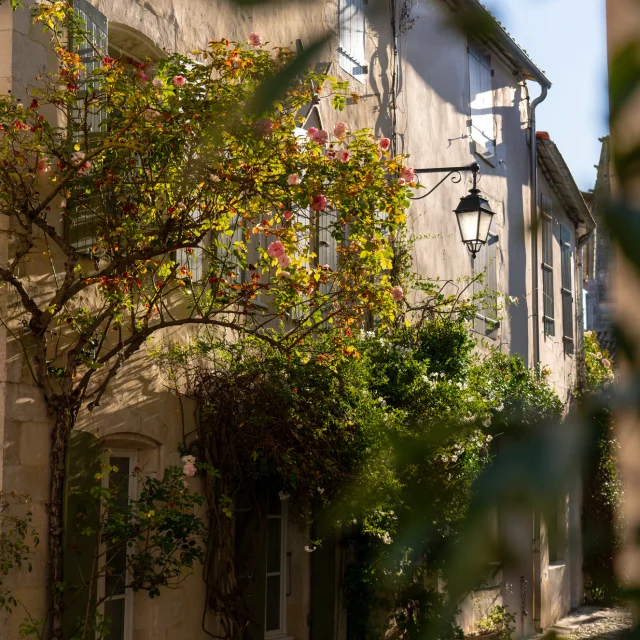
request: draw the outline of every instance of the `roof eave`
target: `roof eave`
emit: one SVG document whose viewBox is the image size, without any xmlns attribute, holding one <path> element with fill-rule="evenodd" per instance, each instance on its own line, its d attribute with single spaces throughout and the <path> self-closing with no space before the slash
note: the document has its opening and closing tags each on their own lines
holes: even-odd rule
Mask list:
<svg viewBox="0 0 640 640">
<path fill-rule="evenodd" d="M 585 227 L 586 231 L 584 235 L 588 234 L 596 228 L 596 223 L 582 194 L 573 177 L 570 170 L 558 148 L 552 140 L 544 140 L 537 138 L 538 160 L 545 172 L 546 177 L 550 180 L 568 215 L 576 225 L 582 223 Z"/>
<path fill-rule="evenodd" d="M 452 9 L 480 14 L 486 21 L 488 17 L 493 28 L 477 34 L 481 43 L 490 44 L 497 48 L 514 70 L 522 74 L 525 79 L 532 80 L 547 88 L 552 86 L 551 82 L 517 43 L 486 7 L 478 0 L 444 0 Z"/>
</svg>

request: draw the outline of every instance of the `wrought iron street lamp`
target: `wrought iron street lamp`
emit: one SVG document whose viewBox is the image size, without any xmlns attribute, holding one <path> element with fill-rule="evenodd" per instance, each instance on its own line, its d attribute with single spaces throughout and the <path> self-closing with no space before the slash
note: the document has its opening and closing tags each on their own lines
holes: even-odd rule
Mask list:
<svg viewBox="0 0 640 640">
<path fill-rule="evenodd" d="M 421 199 L 431 194 L 452 175 L 457 174 L 452 180 L 456 183 L 461 182 L 461 172 L 473 172 L 473 186 L 468 195 L 463 196 L 455 212 L 462 239 L 473 259 L 487 242 L 492 218 L 494 214 L 486 198 L 482 196 L 480 191 L 477 187 L 477 179 L 480 168 L 477 162 L 467 166 L 415 170 L 416 173 L 448 173 L 445 177 L 432 189 L 428 193 L 414 199 Z"/>
</svg>

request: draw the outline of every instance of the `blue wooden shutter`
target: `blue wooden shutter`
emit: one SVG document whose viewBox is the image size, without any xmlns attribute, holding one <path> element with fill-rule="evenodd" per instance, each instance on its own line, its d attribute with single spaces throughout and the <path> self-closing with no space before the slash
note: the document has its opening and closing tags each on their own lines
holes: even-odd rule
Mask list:
<svg viewBox="0 0 640 640">
<path fill-rule="evenodd" d="M 98 499 L 89 499 L 89 492 L 96 484 L 95 475 L 100 469 L 101 441 L 91 433 L 74 429 L 70 434 L 67 454 L 63 511 L 63 550 L 64 554 L 63 579 L 65 584 L 63 617 L 62 622 L 63 638 L 72 638 L 78 629 L 78 621 L 84 617 L 87 608 L 89 593 L 88 585 L 92 578 L 93 560 L 99 548 L 99 541 L 97 537 L 100 505 Z M 93 579 L 93 601 L 95 602 L 97 590 L 97 574 Z"/>
<path fill-rule="evenodd" d="M 107 54 L 108 46 L 108 18 L 86 0 L 73 0 L 73 9 L 82 20 L 87 33 L 86 40 L 81 39 L 69 44 L 80 56 L 85 68 L 80 80 L 81 89 L 78 94 L 78 108 L 72 111 L 73 120 L 78 124 L 83 118 L 85 108 L 80 106 L 90 88 L 84 85 L 87 76 L 102 64 L 101 57 Z M 96 222 L 105 208 L 102 193 L 94 191 L 87 195 L 83 182 L 93 189 L 91 175 L 80 179 L 80 184 L 72 190 L 67 206 L 68 212 L 66 219 L 66 240 L 81 253 L 91 255 L 96 241 Z M 106 126 L 106 107 L 96 105 L 91 107 L 87 115 L 87 126 L 90 138 L 85 142 L 90 147 Z M 84 132 L 74 127 L 72 138 L 85 150 Z"/>
</svg>

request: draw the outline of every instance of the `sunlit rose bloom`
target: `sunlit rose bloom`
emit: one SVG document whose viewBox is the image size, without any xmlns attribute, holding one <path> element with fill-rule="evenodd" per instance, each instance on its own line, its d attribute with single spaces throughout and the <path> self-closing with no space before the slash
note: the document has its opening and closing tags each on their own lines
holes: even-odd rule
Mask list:
<svg viewBox="0 0 640 640">
<path fill-rule="evenodd" d="M 155 77 L 152 82 L 152 85 L 157 88 L 163 87 L 164 85 L 164 83 L 162 79 L 158 77 Z"/>
<path fill-rule="evenodd" d="M 415 172 L 413 168 L 411 167 L 407 166 L 403 167 L 400 174 L 400 178 L 402 178 L 407 182 L 409 183 L 414 181 L 415 179 Z"/>
<path fill-rule="evenodd" d="M 195 463 L 196 459 L 195 456 L 191 455 L 186 455 L 182 457 L 182 462 L 185 463 L 191 463 L 191 464 Z"/>
<path fill-rule="evenodd" d="M 187 81 L 185 77 L 181 75 L 177 75 L 173 77 L 172 81 L 173 85 L 177 87 L 181 87 L 185 85 Z"/>
<path fill-rule="evenodd" d="M 404 297 L 404 293 L 403 289 L 399 286 L 394 286 L 391 290 L 391 295 L 393 300 L 397 302 L 401 301 Z"/>
<path fill-rule="evenodd" d="M 350 158 L 350 152 L 347 150 L 343 150 L 339 152 L 338 157 L 339 160 L 344 163 L 348 162 Z"/>
<path fill-rule="evenodd" d="M 248 35 L 248 43 L 255 47 L 260 47 L 263 43 L 262 38 L 260 34 L 256 32 L 250 32 Z"/>
<path fill-rule="evenodd" d="M 385 137 L 382 137 L 379 142 L 380 147 L 383 151 L 387 151 L 389 149 L 390 145 L 390 139 Z"/>
<path fill-rule="evenodd" d="M 291 263 L 291 259 L 287 254 L 280 256 L 278 259 L 279 267 L 284 268 L 288 267 Z"/>
<path fill-rule="evenodd" d="M 311 206 L 314 211 L 321 211 L 325 210 L 328 204 L 328 200 L 323 194 L 319 194 L 313 198 Z"/>
<path fill-rule="evenodd" d="M 297 185 L 300 183 L 300 179 L 298 175 L 296 174 L 290 174 L 287 178 L 287 183 L 290 185 Z"/>
<path fill-rule="evenodd" d="M 283 217 L 288 221 L 292 219 L 293 217 L 293 213 L 290 211 L 289 210 L 285 210 L 283 214 Z"/>
<path fill-rule="evenodd" d="M 347 125 L 343 122 L 338 122 L 334 127 L 334 136 L 339 139 L 343 138 L 347 135 L 348 129 Z"/>
<path fill-rule="evenodd" d="M 323 130 L 316 130 L 311 137 L 314 142 L 320 145 L 324 145 L 328 143 L 329 139 L 329 133 Z"/>
<path fill-rule="evenodd" d="M 46 156 L 42 156 L 44 157 L 39 158 L 37 165 L 37 171 L 40 172 L 44 173 L 48 171 L 50 167 L 48 157 Z"/>
<path fill-rule="evenodd" d="M 278 277 L 282 279 L 289 279 L 291 278 L 291 274 L 289 271 L 283 270 L 278 273 Z"/>
<path fill-rule="evenodd" d="M 79 175 L 84 175 L 89 172 L 92 165 L 91 161 L 82 162 L 85 156 L 84 152 L 77 152 L 72 155 L 72 160 L 74 164 L 78 164 L 82 163 L 78 170 Z"/>
<path fill-rule="evenodd" d="M 314 135 L 317 133 L 318 129 L 314 127 L 309 127 L 309 128 L 307 131 L 307 136 L 311 139 L 313 139 Z"/>
<path fill-rule="evenodd" d="M 194 464 L 192 463 L 186 463 L 183 468 L 183 472 L 186 476 L 191 477 L 195 476 L 197 472 L 197 470 Z"/>
<path fill-rule="evenodd" d="M 605 368 L 609 368 L 611 367 L 611 363 L 608 359 L 604 358 L 602 359 L 602 363 Z"/>
<path fill-rule="evenodd" d="M 272 258 L 278 259 L 285 255 L 286 252 L 283 243 L 279 241 L 275 241 L 270 244 L 268 248 L 268 255 Z"/>
<path fill-rule="evenodd" d="M 397 182 L 398 182 L 399 185 L 404 186 L 406 184 L 406 180 L 403 178 L 399 178 Z"/>
</svg>

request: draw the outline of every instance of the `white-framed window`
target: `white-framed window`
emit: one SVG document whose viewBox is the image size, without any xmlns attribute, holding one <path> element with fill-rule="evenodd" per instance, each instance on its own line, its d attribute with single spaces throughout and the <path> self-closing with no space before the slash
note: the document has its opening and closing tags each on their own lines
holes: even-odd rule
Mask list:
<svg viewBox="0 0 640 640">
<path fill-rule="evenodd" d="M 494 104 L 492 84 L 493 73 L 491 63 L 491 57 L 485 50 L 474 43 L 470 43 L 468 47 L 470 90 L 470 106 L 471 138 L 475 145 L 475 152 L 491 163 L 495 155 L 496 138 L 495 133 Z"/>
<path fill-rule="evenodd" d="M 98 594 L 100 598 L 107 597 L 101 608 L 101 613 L 110 620 L 110 632 L 107 640 L 133 640 L 133 591 L 125 588 L 129 578 L 127 574 L 127 555 L 130 551 L 125 547 L 111 551 L 107 545 L 103 543 L 103 551 L 106 552 L 105 561 L 107 568 L 106 575 L 101 576 L 98 587 Z M 133 473 L 137 463 L 137 450 L 114 449 L 109 451 L 109 464 L 118 468 L 103 479 L 104 486 L 116 490 L 115 502 L 118 507 L 125 507 L 128 501 L 136 499 L 136 482 Z"/>
<path fill-rule="evenodd" d="M 265 600 L 265 638 L 271 638 L 282 637 L 286 635 L 287 552 L 287 500 L 279 500 L 278 494 L 271 494 L 268 501 L 266 527 L 266 577 Z"/>
<path fill-rule="evenodd" d="M 553 258 L 553 221 L 552 202 L 550 198 L 544 194 L 540 194 L 541 223 L 542 227 L 542 266 L 543 304 L 543 314 L 544 334 L 551 337 L 555 336 L 555 324 Z"/>
<path fill-rule="evenodd" d="M 364 83 L 368 72 L 368 68 L 365 56 L 365 23 L 364 8 L 365 0 L 339 0 L 338 9 L 339 13 L 338 18 L 340 40 L 338 50 L 340 67 L 357 80 Z"/>
</svg>

